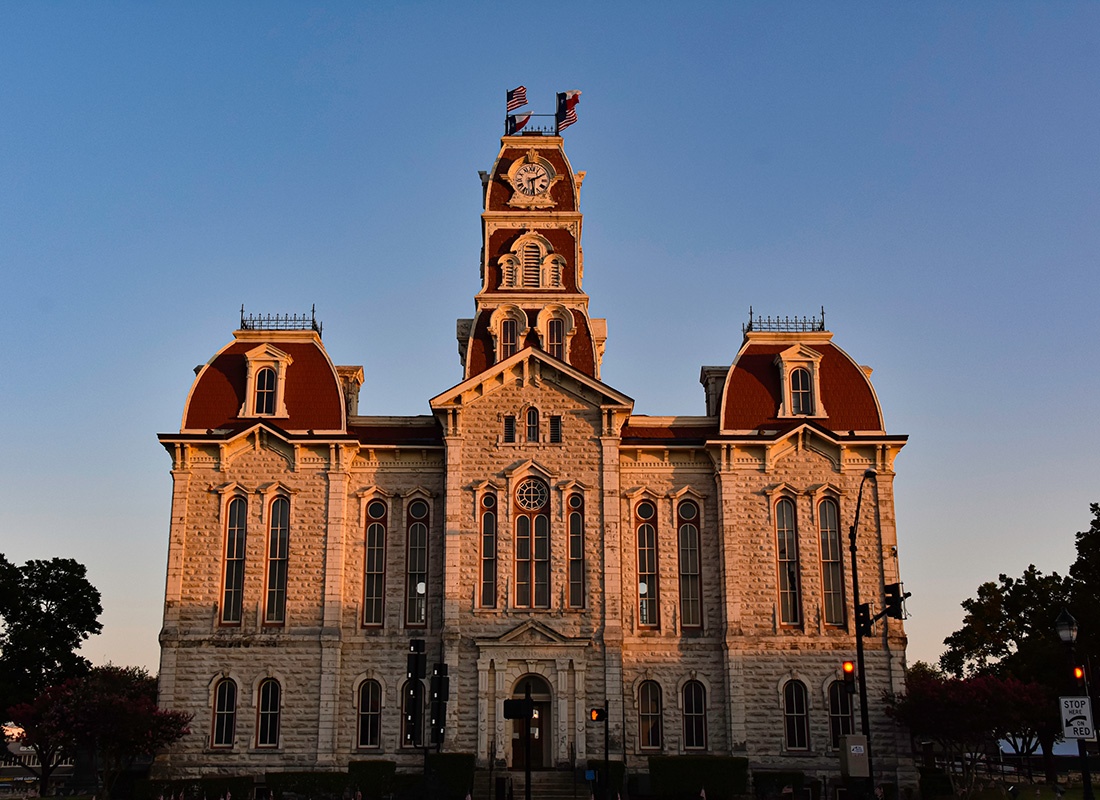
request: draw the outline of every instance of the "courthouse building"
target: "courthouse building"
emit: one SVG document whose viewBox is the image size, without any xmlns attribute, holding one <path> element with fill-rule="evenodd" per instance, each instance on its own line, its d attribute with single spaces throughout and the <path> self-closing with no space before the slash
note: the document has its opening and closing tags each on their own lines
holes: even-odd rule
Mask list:
<svg viewBox="0 0 1100 800">
<path fill-rule="evenodd" d="M 591 315 L 583 284 L 581 172 L 573 171 L 558 135 L 507 135 L 483 184 L 481 269 L 473 316 L 456 323 L 461 372 L 439 376 L 440 391 L 417 416 L 381 417 L 359 413 L 363 369 L 331 362 L 313 319 L 245 317 L 229 342 L 198 370 L 177 433 L 159 435 L 172 460 L 173 487 L 160 680 L 161 704 L 195 714 L 191 732 L 157 761 L 164 778 L 345 768 L 348 762 L 379 757 L 418 770 L 432 730 L 427 678 L 410 686 L 405 673 L 410 639 L 424 640 L 428 667 L 445 662 L 450 680 L 441 751 L 474 753 L 480 766 L 515 767 L 523 764 L 523 725 L 504 716 L 505 700 L 532 696 L 531 767 L 555 768 L 603 757 L 603 725 L 588 721 L 589 709 L 608 705 L 612 758 L 644 771 L 649 755 L 743 755 L 754 769 L 796 769 L 821 778 L 838 775 L 839 737 L 859 727 L 858 697 L 846 692 L 840 664 L 856 656 L 855 617 L 847 534 L 862 490 L 857 549 L 861 598 L 882 611 L 885 585 L 899 581 L 893 486 L 895 461 L 907 437 L 888 433 L 868 369 L 839 347 L 821 319 L 753 319 L 730 338 L 729 364 L 701 367 L 697 414 L 658 417 L 633 414 L 632 389 L 602 383 L 607 321 Z M 909 742 L 882 710 L 881 695 L 902 688 L 906 640 L 900 619 L 878 620 L 865 644 L 870 721 L 879 781 L 897 779 Z"/>
</svg>

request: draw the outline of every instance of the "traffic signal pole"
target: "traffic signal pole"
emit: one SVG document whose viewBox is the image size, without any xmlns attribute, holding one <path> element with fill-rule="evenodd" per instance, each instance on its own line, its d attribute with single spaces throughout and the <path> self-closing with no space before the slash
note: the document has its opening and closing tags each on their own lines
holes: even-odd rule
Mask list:
<svg viewBox="0 0 1100 800">
<path fill-rule="evenodd" d="M 876 473 L 870 469 L 865 472 L 857 494 L 857 502 L 854 519 L 849 531 L 853 596 L 853 603 L 857 613 L 856 634 L 857 674 L 860 702 L 861 733 L 866 738 L 867 759 L 870 787 L 869 797 L 873 795 L 874 787 L 873 749 L 871 744 L 865 663 L 863 626 L 858 622 L 858 611 L 861 605 L 858 574 L 856 538 L 861 506 L 863 486 L 869 476 L 873 478 Z"/>
</svg>

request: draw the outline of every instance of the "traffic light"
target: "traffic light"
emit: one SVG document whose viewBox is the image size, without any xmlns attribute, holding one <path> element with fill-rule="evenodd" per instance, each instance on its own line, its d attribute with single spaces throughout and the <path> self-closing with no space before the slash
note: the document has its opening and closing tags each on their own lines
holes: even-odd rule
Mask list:
<svg viewBox="0 0 1100 800">
<path fill-rule="evenodd" d="M 425 677 L 426 665 L 425 640 L 421 639 L 410 639 L 407 660 L 407 680 L 421 680 Z"/>
<path fill-rule="evenodd" d="M 863 603 L 856 607 L 856 621 L 857 631 L 863 636 L 870 636 L 872 633 L 872 623 L 869 604 Z"/>
<path fill-rule="evenodd" d="M 435 663 L 433 667 L 429 688 L 430 710 L 430 718 L 429 739 L 431 744 L 443 744 L 445 729 L 446 706 L 449 699 L 449 688 L 448 665 L 444 663 Z"/>
<path fill-rule="evenodd" d="M 407 684 L 405 707 L 405 739 L 408 744 L 418 744 L 421 740 L 422 710 L 422 685 L 417 681 L 412 681 Z"/>
<path fill-rule="evenodd" d="M 434 745 L 442 744 L 444 739 L 445 731 L 446 702 L 440 701 L 433 701 L 430 705 L 430 727 L 429 731 L 430 743 Z"/>
<path fill-rule="evenodd" d="M 884 585 L 885 601 L 885 610 L 886 616 L 897 619 L 904 619 L 904 610 L 903 605 L 904 599 L 911 594 L 902 592 L 902 583 L 892 583 Z"/>
<path fill-rule="evenodd" d="M 853 661 L 847 660 L 842 663 L 842 672 L 845 690 L 850 694 L 854 694 L 856 690 L 856 666 Z"/>
<path fill-rule="evenodd" d="M 1076 664 L 1073 668 L 1073 674 L 1074 678 L 1079 686 L 1085 686 L 1085 673 L 1083 667 Z"/>
<path fill-rule="evenodd" d="M 590 720 L 596 722 L 601 721 L 605 721 L 607 717 L 607 709 L 602 707 L 599 707 L 590 709 Z"/>
</svg>

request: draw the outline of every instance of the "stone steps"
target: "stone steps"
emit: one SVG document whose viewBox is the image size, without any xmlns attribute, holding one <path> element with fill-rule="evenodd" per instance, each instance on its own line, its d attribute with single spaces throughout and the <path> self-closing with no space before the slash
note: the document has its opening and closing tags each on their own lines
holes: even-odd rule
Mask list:
<svg viewBox="0 0 1100 800">
<path fill-rule="evenodd" d="M 590 800 L 591 788 L 583 779 L 574 780 L 573 773 L 568 770 L 532 770 L 531 775 L 531 800 Z M 496 769 L 492 774 L 487 770 L 478 770 L 475 774 L 472 800 L 496 800 L 495 785 L 498 778 L 503 778 L 505 782 L 505 800 L 522 800 L 525 796 L 524 772 L 520 770 L 504 770 Z M 506 792 L 510 783 L 511 789 L 511 797 Z"/>
</svg>

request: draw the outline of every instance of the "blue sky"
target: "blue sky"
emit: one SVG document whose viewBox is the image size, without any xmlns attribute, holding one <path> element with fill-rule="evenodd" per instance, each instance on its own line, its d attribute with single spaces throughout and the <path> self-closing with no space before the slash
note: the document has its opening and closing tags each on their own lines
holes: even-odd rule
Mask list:
<svg viewBox="0 0 1100 800">
<path fill-rule="evenodd" d="M 155 434 L 177 430 L 193 370 L 230 339 L 242 306 L 261 313 L 317 311 L 335 362 L 364 365 L 363 413 L 426 414 L 428 399 L 461 379 L 453 324 L 471 313 L 479 279 L 479 171 L 490 168 L 502 132 L 505 90 L 523 82 L 535 113 L 552 113 L 555 91 L 580 88 L 579 122 L 565 133 L 573 167 L 585 171 L 585 288 L 610 328 L 603 378 L 650 414 L 703 414 L 699 367 L 732 360 L 748 313 L 813 315 L 823 306 L 837 343 L 872 368 L 889 431 L 912 437 L 897 463 L 896 491 L 901 571 L 910 592 L 910 659 L 934 660 L 979 583 L 1027 567 L 1065 571 L 1100 493 L 1098 332 L 1100 218 L 1100 5 L 1094 3 L 398 3 L 10 3 L 0 5 L 0 334 L 0 551 L 15 561 L 66 555 L 83 561 L 104 597 L 104 632 L 84 647 L 92 661 L 157 666 L 170 496 L 169 460 Z"/>
</svg>

